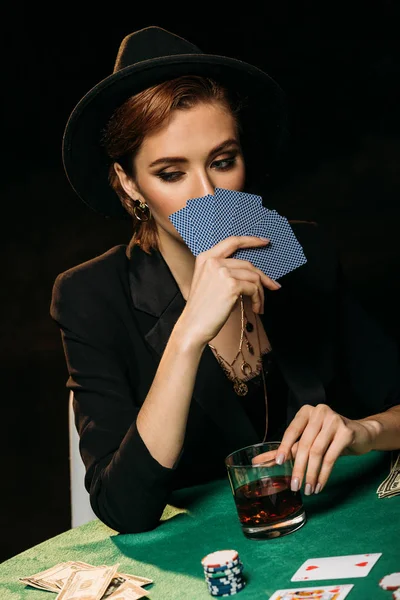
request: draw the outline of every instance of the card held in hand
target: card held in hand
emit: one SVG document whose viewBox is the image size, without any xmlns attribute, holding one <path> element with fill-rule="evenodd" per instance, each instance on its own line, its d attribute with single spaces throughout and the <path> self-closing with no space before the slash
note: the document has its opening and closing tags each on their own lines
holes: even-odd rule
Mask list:
<svg viewBox="0 0 400 600">
<path fill-rule="evenodd" d="M 268 276 L 276 280 L 307 262 L 304 252 L 294 233 L 288 220 L 275 210 L 270 210 L 263 205 L 261 196 L 216 187 L 214 195 L 210 194 L 202 197 L 189 199 L 184 207 L 170 215 L 169 219 L 193 254 L 197 255 L 208 250 L 224 239 L 231 236 L 252 236 L 268 238 L 271 242 L 266 246 L 241 249 L 233 254 L 233 258 L 249 261 Z"/>
</svg>

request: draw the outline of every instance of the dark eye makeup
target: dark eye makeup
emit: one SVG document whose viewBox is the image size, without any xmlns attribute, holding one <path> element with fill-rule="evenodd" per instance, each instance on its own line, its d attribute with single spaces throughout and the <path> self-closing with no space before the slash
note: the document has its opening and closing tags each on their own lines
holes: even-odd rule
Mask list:
<svg viewBox="0 0 400 600">
<path fill-rule="evenodd" d="M 236 165 L 237 160 L 237 153 L 234 155 L 227 158 L 216 160 L 211 163 L 211 168 L 212 168 L 218 171 L 227 171 L 231 169 Z M 163 170 L 156 173 L 157 177 L 166 182 L 174 182 L 179 180 L 185 173 L 181 171 L 163 171 Z"/>
</svg>

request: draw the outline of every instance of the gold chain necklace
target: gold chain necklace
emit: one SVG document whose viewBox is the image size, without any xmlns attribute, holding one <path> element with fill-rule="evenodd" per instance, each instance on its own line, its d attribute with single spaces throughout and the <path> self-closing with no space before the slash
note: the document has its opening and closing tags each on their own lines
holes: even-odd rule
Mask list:
<svg viewBox="0 0 400 600">
<path fill-rule="evenodd" d="M 256 372 L 252 371 L 251 367 L 246 361 L 243 354 L 243 341 L 246 340 L 246 345 L 249 352 L 253 355 L 254 351 L 253 347 L 249 341 L 245 332 L 246 328 L 250 333 L 253 329 L 252 324 L 249 323 L 245 314 L 244 309 L 243 296 L 240 294 L 241 324 L 241 333 L 238 351 L 231 363 L 225 360 L 218 352 L 215 347 L 209 344 L 225 374 L 233 383 L 233 388 L 237 395 L 244 396 L 248 393 L 248 387 L 245 382 L 253 376 L 258 374 L 260 368 L 263 384 L 266 413 L 266 424 L 264 437 L 262 443 L 266 440 L 268 429 L 268 403 L 266 383 L 263 365 L 263 353 L 261 351 L 261 346 L 257 318 L 255 315 L 255 323 L 258 346 L 260 353 L 260 358 L 256 367 Z M 235 374 L 234 366 L 240 355 L 242 357 L 241 372 L 245 375 L 245 379 L 240 378 Z"/>
<path fill-rule="evenodd" d="M 265 417 L 266 421 L 265 426 L 265 431 L 264 436 L 262 442 L 263 444 L 266 440 L 268 429 L 269 420 L 268 417 L 268 400 L 266 384 L 264 369 L 262 363 L 261 365 L 261 374 L 262 376 L 264 393 L 265 407 L 266 412 L 265 413 Z M 255 321 L 256 323 L 256 328 L 258 344 L 260 351 L 261 349 L 257 319 L 256 317 Z M 262 355 L 261 357 L 261 362 L 262 360 Z"/>
<path fill-rule="evenodd" d="M 209 347 L 213 350 L 220 365 L 227 376 L 233 383 L 234 390 L 238 395 L 243 396 L 248 393 L 248 387 L 245 382 L 238 377 L 237 376 L 234 369 L 234 366 L 240 355 L 243 360 L 241 367 L 242 372 L 246 375 L 251 369 L 250 365 L 245 361 L 242 348 L 243 347 L 245 320 L 243 298 L 240 294 L 241 324 L 241 331 L 238 351 L 237 352 L 232 362 L 230 363 L 223 358 L 218 352 L 216 348 L 209 343 Z"/>
<path fill-rule="evenodd" d="M 241 332 L 238 350 L 232 362 L 229 362 L 221 356 L 213 345 L 209 344 L 209 346 L 214 352 L 217 359 L 225 374 L 233 383 L 234 390 L 238 395 L 243 396 L 248 393 L 248 387 L 245 382 L 257 375 L 262 371 L 262 355 L 257 322 L 256 318 L 256 327 L 259 350 L 260 350 L 260 358 L 257 363 L 255 372 L 246 360 L 243 353 L 243 342 L 246 341 L 246 346 L 250 354 L 254 355 L 254 349 L 247 336 L 245 330 L 251 332 L 253 328 L 252 324 L 248 322 L 244 309 L 243 296 L 240 294 L 241 326 Z M 242 360 L 240 368 L 244 377 L 241 378 L 236 375 L 234 366 L 240 356 Z"/>
</svg>

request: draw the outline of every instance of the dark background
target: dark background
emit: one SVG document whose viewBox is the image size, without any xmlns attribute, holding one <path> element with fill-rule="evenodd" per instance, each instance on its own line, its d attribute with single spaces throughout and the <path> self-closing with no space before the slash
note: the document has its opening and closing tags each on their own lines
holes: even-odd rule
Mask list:
<svg viewBox="0 0 400 600">
<path fill-rule="evenodd" d="M 377 3 L 314 4 L 310 3 L 263 3 L 264 9 L 245 13 L 231 5 L 186 5 L 179 9 L 150 6 L 147 15 L 119 5 L 82 13 L 84 5 L 59 9 L 59 14 L 34 4 L 32 9 L 15 7 L 14 23 L 2 24 L 12 36 L 2 69 L 3 87 L 1 204 L 2 208 L 1 361 L 3 445 L 1 472 L 2 530 L 1 561 L 70 528 L 68 441 L 66 370 L 59 332 L 48 315 L 52 287 L 56 274 L 117 244 L 129 242 L 131 224 L 103 218 L 88 209 L 71 190 L 63 171 L 61 160 L 61 138 L 69 113 L 86 91 L 111 72 L 121 38 L 133 30 L 156 24 L 188 39 L 207 52 L 228 55 L 256 64 L 275 78 L 288 93 L 292 136 L 285 161 L 274 177 L 270 200 L 287 218 L 316 220 L 326 227 L 341 251 L 344 268 L 358 297 L 396 340 L 400 342 L 400 247 L 399 243 L 400 141 L 400 89 L 399 14 L 398 3 L 381 0 Z"/>
</svg>

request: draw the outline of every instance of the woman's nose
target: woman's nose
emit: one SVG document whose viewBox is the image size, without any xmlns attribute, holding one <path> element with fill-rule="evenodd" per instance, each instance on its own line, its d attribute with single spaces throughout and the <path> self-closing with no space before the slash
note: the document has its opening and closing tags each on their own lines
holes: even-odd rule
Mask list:
<svg viewBox="0 0 400 600">
<path fill-rule="evenodd" d="M 214 195 L 215 191 L 215 186 L 210 178 L 207 173 L 203 173 L 199 175 L 198 180 L 196 186 L 197 190 L 196 192 L 196 196 L 201 197 L 209 194 Z"/>
</svg>

